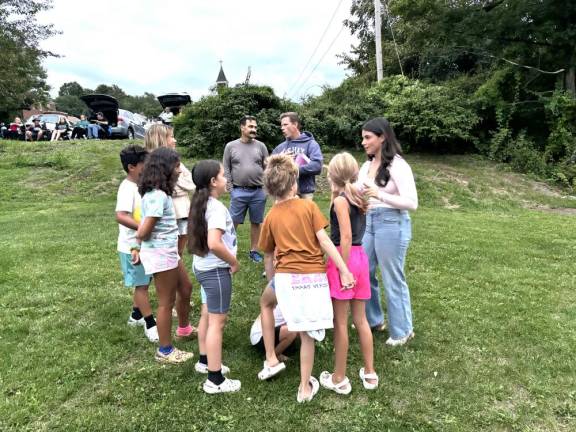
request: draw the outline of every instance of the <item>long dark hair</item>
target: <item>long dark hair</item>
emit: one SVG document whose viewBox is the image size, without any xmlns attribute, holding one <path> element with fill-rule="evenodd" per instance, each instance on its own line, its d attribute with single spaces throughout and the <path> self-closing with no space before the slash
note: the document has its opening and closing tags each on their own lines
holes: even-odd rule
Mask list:
<svg viewBox="0 0 576 432">
<path fill-rule="evenodd" d="M 208 231 L 207 226 L 206 216 L 207 203 L 210 196 L 210 188 L 211 180 L 217 177 L 221 168 L 221 162 L 214 160 L 201 160 L 192 169 L 191 173 L 196 189 L 192 197 L 188 221 L 189 230 L 188 241 L 188 249 L 190 253 L 200 256 L 206 255 L 209 251 L 207 240 Z"/>
<path fill-rule="evenodd" d="M 180 160 L 179 155 L 173 149 L 167 148 L 159 148 L 152 152 L 146 161 L 139 182 L 138 189 L 141 196 L 144 196 L 145 193 L 159 188 L 169 196 L 173 194 L 174 188 L 178 178 L 174 171 Z"/>
<path fill-rule="evenodd" d="M 375 177 L 375 182 L 379 187 L 385 187 L 390 177 L 389 166 L 396 155 L 403 156 L 402 149 L 388 120 L 382 117 L 378 117 L 368 121 L 363 125 L 362 130 L 371 132 L 380 137 L 384 137 L 381 152 L 381 163 Z M 369 158 L 373 158 L 373 155 L 369 155 Z"/>
</svg>

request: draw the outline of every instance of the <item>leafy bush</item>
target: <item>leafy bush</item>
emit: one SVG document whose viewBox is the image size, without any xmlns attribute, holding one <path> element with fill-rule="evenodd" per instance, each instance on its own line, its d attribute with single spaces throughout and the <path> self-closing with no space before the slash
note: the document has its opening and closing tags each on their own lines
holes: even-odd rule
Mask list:
<svg viewBox="0 0 576 432">
<path fill-rule="evenodd" d="M 307 128 L 315 134 L 318 140 L 332 147 L 358 147 L 362 124 L 373 117 L 383 116 L 389 119 L 404 146 L 420 150 L 438 150 L 443 152 L 468 150 L 472 148 L 476 138 L 472 133 L 479 119 L 464 92 L 455 87 L 430 84 L 400 76 L 391 76 L 370 87 L 354 78 L 347 79 L 339 88 L 325 90 L 321 96 L 310 99 L 304 103 L 303 111 Z"/>
<path fill-rule="evenodd" d="M 403 142 L 409 143 L 414 149 L 427 151 L 434 150 L 443 152 L 469 150 L 475 141 L 475 137 L 472 132 L 478 122 L 479 118 L 464 92 L 454 87 L 443 85 L 431 84 L 416 80 L 412 80 L 402 76 L 393 76 L 383 79 L 368 92 L 368 97 L 377 103 L 385 106 L 384 114 L 394 126 L 396 132 Z"/>
<path fill-rule="evenodd" d="M 368 119 L 382 115 L 385 106 L 378 100 L 371 100 L 366 96 L 369 89 L 368 84 L 356 78 L 348 78 L 337 88 L 324 88 L 323 94 L 317 97 L 311 98 L 304 102 L 301 110 L 304 127 L 313 133 L 317 141 L 325 146 L 332 148 L 359 148 L 361 141 L 361 127 Z"/>
<path fill-rule="evenodd" d="M 252 115 L 257 118 L 258 126 L 258 139 L 262 141 L 271 149 L 283 140 L 279 125 L 279 117 L 282 112 L 295 109 L 294 105 L 277 97 L 271 88 L 266 86 L 242 86 L 231 88 L 221 88 L 217 94 L 204 97 L 186 107 L 180 115 L 175 118 L 175 135 L 180 145 L 188 147 L 191 156 L 217 158 L 221 157 L 226 143 L 239 137 L 239 121 L 243 115 Z"/>
</svg>

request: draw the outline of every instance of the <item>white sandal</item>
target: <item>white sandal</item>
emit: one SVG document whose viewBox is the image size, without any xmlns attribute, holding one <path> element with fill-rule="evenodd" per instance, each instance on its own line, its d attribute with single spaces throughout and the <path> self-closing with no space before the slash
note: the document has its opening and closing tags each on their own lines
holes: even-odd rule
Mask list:
<svg viewBox="0 0 576 432">
<path fill-rule="evenodd" d="M 303 397 L 300 392 L 300 388 L 298 389 L 297 396 L 297 402 L 300 403 L 306 402 L 310 402 L 317 393 L 319 389 L 319 384 L 318 380 L 314 377 L 311 376 L 309 381 L 309 385 L 312 387 L 311 392 L 307 397 Z"/>
<path fill-rule="evenodd" d="M 378 387 L 379 379 L 378 374 L 374 373 L 365 374 L 365 370 L 362 367 L 359 371 L 359 375 L 361 380 L 362 380 L 364 388 L 368 390 L 373 390 L 377 388 Z M 367 382 L 368 379 L 372 380 L 376 380 L 375 384 L 368 381 Z"/>
<path fill-rule="evenodd" d="M 263 368 L 258 374 L 258 378 L 261 380 L 267 380 L 273 377 L 285 369 L 286 367 L 284 362 L 280 362 L 277 364 L 273 366 L 268 366 L 267 362 L 265 360 L 263 364 Z"/>
<path fill-rule="evenodd" d="M 332 374 L 327 371 L 323 371 L 320 376 L 320 384 L 325 388 L 333 391 L 338 394 L 347 395 L 352 391 L 352 387 L 348 378 L 349 377 L 345 377 L 342 381 L 336 384 L 333 382 L 332 378 L 333 374 Z"/>
</svg>

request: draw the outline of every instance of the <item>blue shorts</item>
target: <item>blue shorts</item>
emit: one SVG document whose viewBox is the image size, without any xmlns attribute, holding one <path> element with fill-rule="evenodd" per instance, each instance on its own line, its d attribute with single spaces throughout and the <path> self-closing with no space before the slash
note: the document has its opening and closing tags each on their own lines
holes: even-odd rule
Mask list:
<svg viewBox="0 0 576 432">
<path fill-rule="evenodd" d="M 263 222 L 266 203 L 266 195 L 262 187 L 254 189 L 239 187 L 233 187 L 230 194 L 230 209 L 229 209 L 232 219 L 235 224 L 243 224 L 248 209 L 249 213 L 250 222 L 254 224 L 260 224 Z"/>
<path fill-rule="evenodd" d="M 152 277 L 151 275 L 146 275 L 142 264 L 135 265 L 131 263 L 132 258 L 131 254 L 128 253 L 118 252 L 120 260 L 121 268 L 124 278 L 124 283 L 126 287 L 130 287 L 147 286 L 150 284 Z"/>
<path fill-rule="evenodd" d="M 217 268 L 205 271 L 201 271 L 194 269 L 194 273 L 198 282 L 201 286 L 204 292 L 208 312 L 211 313 L 221 314 L 228 313 L 230 307 L 232 291 L 232 281 L 229 267 Z"/>
<path fill-rule="evenodd" d="M 207 303 L 207 299 L 206 292 L 205 292 L 203 287 L 201 286 L 200 286 L 201 304 L 205 304 Z"/>
</svg>

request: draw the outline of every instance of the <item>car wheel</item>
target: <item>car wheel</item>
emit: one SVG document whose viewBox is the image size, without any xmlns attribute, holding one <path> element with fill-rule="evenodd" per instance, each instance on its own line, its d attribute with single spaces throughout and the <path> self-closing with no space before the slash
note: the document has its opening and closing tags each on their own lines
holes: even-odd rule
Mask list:
<svg viewBox="0 0 576 432">
<path fill-rule="evenodd" d="M 128 139 L 133 140 L 135 138 L 134 135 L 134 131 L 132 129 L 128 129 Z"/>
</svg>

